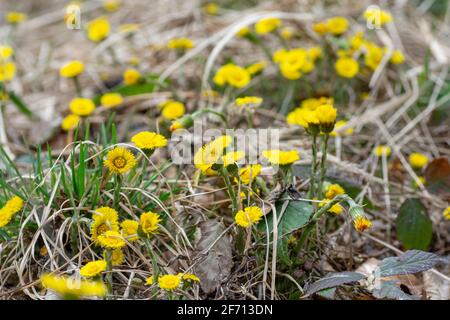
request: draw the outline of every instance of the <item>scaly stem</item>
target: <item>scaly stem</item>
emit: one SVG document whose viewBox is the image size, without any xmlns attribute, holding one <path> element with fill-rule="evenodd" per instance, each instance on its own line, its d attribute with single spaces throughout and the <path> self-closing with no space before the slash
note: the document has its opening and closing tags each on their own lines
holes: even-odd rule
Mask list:
<svg viewBox="0 0 450 320">
<path fill-rule="evenodd" d="M 317 134 L 313 134 L 312 137 L 312 153 L 311 172 L 310 181 L 309 198 L 311 198 L 315 197 L 315 183 L 316 173 L 317 153 Z"/>
<path fill-rule="evenodd" d="M 82 93 L 81 84 L 80 84 L 78 76 L 76 76 L 73 78 L 77 94 L 78 97 L 82 97 L 83 96 Z"/>
<path fill-rule="evenodd" d="M 322 186 L 325 178 L 326 170 L 327 150 L 329 135 L 330 134 L 326 133 L 325 134 L 322 139 L 322 148 L 321 150 L 322 154 L 321 161 L 320 174 L 318 191 L 317 193 L 319 198 L 323 197 L 322 196 Z"/>
<path fill-rule="evenodd" d="M 233 213 L 237 212 L 238 206 L 235 192 L 234 191 L 233 187 L 229 178 L 229 174 L 226 168 L 224 166 L 221 171 L 221 173 L 227 188 L 228 194 L 232 202 L 232 207 Z"/>
<path fill-rule="evenodd" d="M 120 197 L 120 193 L 122 180 L 120 175 L 118 174 L 116 174 L 114 178 L 115 179 L 115 183 L 114 196 L 113 208 L 116 208 L 119 203 Z"/>
<path fill-rule="evenodd" d="M 106 252 L 107 271 L 106 278 L 106 283 L 109 295 L 111 295 L 113 294 L 113 290 L 112 269 L 112 251 L 111 249 L 107 249 Z"/>
</svg>

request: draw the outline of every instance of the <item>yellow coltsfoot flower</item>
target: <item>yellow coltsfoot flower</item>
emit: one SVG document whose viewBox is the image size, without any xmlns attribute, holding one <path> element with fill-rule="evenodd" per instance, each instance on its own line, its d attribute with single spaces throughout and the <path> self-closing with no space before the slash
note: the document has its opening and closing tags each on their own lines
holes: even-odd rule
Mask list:
<svg viewBox="0 0 450 320">
<path fill-rule="evenodd" d="M 450 220 L 450 206 L 446 208 L 443 212 L 443 216 L 446 220 Z"/>
<path fill-rule="evenodd" d="M 121 94 L 117 93 L 107 93 L 101 96 L 101 105 L 105 107 L 106 108 L 113 108 L 118 106 L 122 104 L 123 102 L 123 98 Z"/>
<path fill-rule="evenodd" d="M 242 210 L 238 211 L 235 216 L 235 220 L 236 224 L 244 228 L 246 228 L 253 225 L 258 223 L 261 219 L 263 215 L 263 212 L 259 207 L 253 206 L 249 207 L 247 207 Z"/>
<path fill-rule="evenodd" d="M 6 202 L 6 203 L 0 210 L 0 228 L 5 226 L 11 221 L 15 214 L 17 214 L 23 208 L 24 202 L 20 197 L 16 196 L 14 196 Z"/>
<path fill-rule="evenodd" d="M 70 103 L 69 107 L 73 114 L 84 117 L 91 115 L 94 111 L 96 107 L 94 103 L 91 99 L 83 98 L 74 98 Z"/>
<path fill-rule="evenodd" d="M 158 280 L 158 284 L 161 289 L 168 291 L 173 291 L 177 289 L 180 285 L 181 281 L 181 279 L 178 275 L 174 275 L 168 274 L 169 275 L 164 275 L 159 277 Z"/>
<path fill-rule="evenodd" d="M 159 106 L 162 110 L 161 114 L 164 118 L 168 120 L 172 120 L 177 119 L 181 117 L 185 114 L 185 105 L 182 103 L 178 101 L 169 100 L 160 104 Z"/>
<path fill-rule="evenodd" d="M 111 230 L 109 230 L 98 236 L 98 242 L 103 248 L 110 249 L 116 249 L 124 247 L 126 244 L 125 240 L 119 232 Z"/>
<path fill-rule="evenodd" d="M 298 151 L 294 150 L 289 151 L 273 150 L 266 150 L 268 151 L 263 151 L 262 155 L 273 165 L 289 165 L 300 159 L 300 157 Z"/>
<path fill-rule="evenodd" d="M 109 20 L 105 17 L 101 17 L 96 19 L 89 22 L 88 21 L 87 27 L 88 39 L 94 42 L 99 42 L 103 40 L 109 36 L 111 27 L 110 26 Z"/>
<path fill-rule="evenodd" d="M 73 78 L 79 75 L 84 72 L 84 65 L 82 62 L 77 60 L 72 60 L 74 61 L 70 61 L 64 65 L 60 68 L 60 73 L 61 77 L 68 78 Z"/>
<path fill-rule="evenodd" d="M 6 14 L 5 19 L 8 23 L 13 25 L 17 25 L 23 22 L 27 19 L 27 15 L 23 13 L 19 12 L 11 11 Z"/>
<path fill-rule="evenodd" d="M 143 213 L 140 217 L 140 224 L 142 232 L 148 236 L 152 235 L 157 233 L 159 228 L 159 223 L 161 222 L 160 215 L 152 212 L 145 212 L 147 213 Z"/>
<path fill-rule="evenodd" d="M 92 217 L 93 221 L 90 228 L 91 236 L 91 240 L 98 244 L 98 237 L 103 234 L 107 231 L 119 231 L 118 220 L 118 215 L 117 211 L 111 208 L 107 207 L 102 207 L 95 210 L 95 212 Z"/>
<path fill-rule="evenodd" d="M 5 63 L 0 63 L 0 82 L 6 82 L 10 81 L 15 77 L 16 73 L 16 64 L 10 61 Z"/>
<path fill-rule="evenodd" d="M 132 69 L 128 69 L 124 72 L 123 76 L 123 80 L 125 85 L 133 85 L 137 83 L 138 83 L 142 76 L 141 75 L 138 70 Z"/>
<path fill-rule="evenodd" d="M 354 226 L 357 231 L 362 232 L 371 227 L 372 223 L 370 220 L 363 216 L 359 216 L 354 219 Z"/>
<path fill-rule="evenodd" d="M 416 169 L 421 169 L 425 166 L 426 166 L 429 160 L 429 158 L 425 155 L 421 153 L 416 152 L 409 155 L 409 162 L 412 167 Z"/>
<path fill-rule="evenodd" d="M 389 146 L 381 145 L 379 146 L 377 146 L 373 151 L 376 156 L 381 157 L 384 155 L 387 157 L 389 157 L 391 153 L 391 148 Z"/>
<path fill-rule="evenodd" d="M 338 75 L 345 78 L 349 78 L 349 79 L 354 77 L 358 74 L 359 70 L 359 66 L 357 61 L 355 59 L 346 57 L 342 57 L 337 60 L 335 64 L 335 68 Z"/>
<path fill-rule="evenodd" d="M 131 138 L 131 141 L 139 148 L 145 150 L 153 150 L 157 148 L 161 148 L 167 146 L 167 139 L 163 136 L 154 132 L 143 131 L 138 133 Z"/>
<path fill-rule="evenodd" d="M 193 48 L 195 44 L 192 40 L 188 38 L 183 37 L 181 38 L 176 38 L 172 39 L 167 43 L 167 47 L 170 49 L 172 49 L 186 51 Z"/>
<path fill-rule="evenodd" d="M 337 112 L 337 111 L 332 105 L 326 104 L 322 105 L 320 105 L 315 112 L 320 125 L 320 130 L 325 133 L 331 133 L 333 130 L 336 122 Z"/>
<path fill-rule="evenodd" d="M 122 249 L 120 248 L 119 248 L 111 251 L 111 258 L 112 266 L 118 266 L 122 264 L 125 260 L 125 256 Z M 103 257 L 106 261 L 107 255 L 107 251 L 105 250 L 103 254 Z"/>
<path fill-rule="evenodd" d="M 259 107 L 262 103 L 263 102 L 263 98 L 255 96 L 249 96 L 245 97 L 241 97 L 236 99 L 235 102 L 236 106 L 240 107 L 253 108 Z"/>
<path fill-rule="evenodd" d="M 63 120 L 61 124 L 61 128 L 65 131 L 67 131 L 74 130 L 78 125 L 81 119 L 78 115 L 72 114 L 68 114 Z"/>
<path fill-rule="evenodd" d="M 130 242 L 134 242 L 138 240 L 139 240 L 138 232 L 139 224 L 137 221 L 127 219 L 127 220 L 122 221 L 120 225 L 121 227 L 122 234 L 125 239 Z"/>
<path fill-rule="evenodd" d="M 334 17 L 327 20 L 326 22 L 327 28 L 326 26 L 327 31 L 334 35 L 338 36 L 346 32 L 348 28 L 349 23 L 347 19 L 343 17 Z"/>
<path fill-rule="evenodd" d="M 111 172 L 119 174 L 123 174 L 127 172 L 133 168 L 136 164 L 136 160 L 133 154 L 128 150 L 124 148 L 120 147 L 116 147 L 108 152 L 107 157 L 104 161 L 104 164 Z"/>
<path fill-rule="evenodd" d="M 89 262 L 84 266 L 80 269 L 80 275 L 86 278 L 94 277 L 100 274 L 104 271 L 105 271 L 107 266 L 107 262 L 104 260 L 96 260 L 98 261 L 93 261 Z"/>
<path fill-rule="evenodd" d="M 64 276 L 58 276 L 50 274 L 45 274 L 40 277 L 41 284 L 45 288 L 51 290 L 63 297 L 67 299 L 78 299 L 82 297 L 91 297 L 95 296 L 102 297 L 106 296 L 107 292 L 106 286 L 101 282 L 96 282 L 85 280 L 76 279 Z"/>
<path fill-rule="evenodd" d="M 403 53 L 399 50 L 394 50 L 394 51 L 390 59 L 390 61 L 391 63 L 396 65 L 401 64 L 403 64 L 405 60 L 405 57 Z"/>
<path fill-rule="evenodd" d="M 237 88 L 242 88 L 246 86 L 250 83 L 251 79 L 251 75 L 246 69 L 236 65 L 230 63 L 221 67 L 216 73 L 213 79 L 214 83 L 220 86 L 227 85 Z"/>
<path fill-rule="evenodd" d="M 259 163 L 254 165 L 250 165 L 244 168 L 240 169 L 239 173 L 239 177 L 242 183 L 247 184 L 247 185 L 254 181 L 255 178 L 260 174 L 262 167 Z"/>
<path fill-rule="evenodd" d="M 328 186 L 325 193 L 325 197 L 330 200 L 339 195 L 345 194 L 345 190 L 338 184 L 332 184 Z"/>
<path fill-rule="evenodd" d="M 276 30 L 282 25 L 282 21 L 278 18 L 264 18 L 260 20 L 255 24 L 255 32 L 258 34 L 262 35 L 270 33 Z"/>
</svg>

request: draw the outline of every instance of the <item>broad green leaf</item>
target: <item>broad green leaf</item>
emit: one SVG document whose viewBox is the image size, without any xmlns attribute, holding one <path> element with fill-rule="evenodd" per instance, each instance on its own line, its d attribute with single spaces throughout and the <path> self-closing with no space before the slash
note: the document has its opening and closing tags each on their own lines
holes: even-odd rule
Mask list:
<svg viewBox="0 0 450 320">
<path fill-rule="evenodd" d="M 332 273 L 317 281 L 308 287 L 306 293 L 310 295 L 322 290 L 339 286 L 345 284 L 358 281 L 366 278 L 366 276 L 360 273 L 356 272 L 342 272 L 338 273 Z"/>
<path fill-rule="evenodd" d="M 406 199 L 400 207 L 400 211 L 396 220 L 397 237 L 406 249 L 419 249 L 424 250 L 428 248 L 432 238 L 432 222 L 429 218 L 425 207 L 419 199 Z"/>
<path fill-rule="evenodd" d="M 399 275 L 413 274 L 425 271 L 433 268 L 436 264 L 441 263 L 448 263 L 448 260 L 433 253 L 416 250 L 409 250 L 397 257 L 391 257 L 383 259 L 380 264 L 376 271 L 378 277 L 385 277 Z"/>
</svg>

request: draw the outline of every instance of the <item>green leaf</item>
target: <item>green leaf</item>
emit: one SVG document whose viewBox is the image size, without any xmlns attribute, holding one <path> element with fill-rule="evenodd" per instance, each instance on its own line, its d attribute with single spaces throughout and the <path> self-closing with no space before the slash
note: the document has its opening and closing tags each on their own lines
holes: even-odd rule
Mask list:
<svg viewBox="0 0 450 320">
<path fill-rule="evenodd" d="M 15 94 L 15 92 L 9 90 L 8 95 L 10 99 L 22 113 L 31 118 L 33 114 L 31 111 L 22 100 L 20 97 Z"/>
<path fill-rule="evenodd" d="M 404 201 L 400 208 L 399 214 L 396 220 L 397 233 L 397 237 L 406 249 L 419 249 L 424 250 L 428 248 L 432 238 L 432 222 L 429 218 L 425 207 L 419 199 L 415 199 L 411 198 Z"/>
<path fill-rule="evenodd" d="M 288 250 L 288 241 L 290 233 L 303 227 L 308 223 L 313 212 L 313 206 L 308 202 L 296 200 L 288 199 L 286 200 L 280 200 L 275 203 L 276 213 L 279 220 L 278 229 L 278 241 L 277 246 L 278 258 L 284 263 L 288 265 L 292 263 L 289 257 Z M 267 228 L 271 234 L 273 230 L 273 213 L 270 213 L 267 217 Z M 258 226 L 259 230 L 266 231 L 266 224 L 260 223 Z"/>
</svg>

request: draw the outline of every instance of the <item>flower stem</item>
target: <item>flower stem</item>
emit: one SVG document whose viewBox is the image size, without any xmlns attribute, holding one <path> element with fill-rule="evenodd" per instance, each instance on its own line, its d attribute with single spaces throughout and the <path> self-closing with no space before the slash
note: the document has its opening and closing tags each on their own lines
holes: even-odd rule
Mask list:
<svg viewBox="0 0 450 320">
<path fill-rule="evenodd" d="M 114 199 L 113 206 L 115 209 L 119 203 L 120 199 L 120 193 L 122 180 L 120 175 L 118 174 L 116 174 L 114 179 L 115 179 Z"/>
<path fill-rule="evenodd" d="M 232 209 L 233 213 L 237 211 L 238 207 L 237 202 L 236 195 L 234 191 L 233 187 L 229 178 L 229 175 L 228 171 L 224 166 L 221 171 L 222 176 L 224 180 L 225 184 L 227 188 L 228 194 L 232 202 Z"/>
<path fill-rule="evenodd" d="M 311 171 L 310 182 L 309 197 L 310 199 L 314 197 L 315 195 L 315 183 L 316 173 L 317 153 L 317 134 L 313 134 L 312 137 L 312 154 Z"/>
<path fill-rule="evenodd" d="M 106 283 L 109 295 L 111 295 L 113 294 L 113 290 L 112 271 L 112 250 L 110 249 L 106 249 L 106 258 L 107 266 Z"/>
<path fill-rule="evenodd" d="M 327 133 L 326 132 L 322 139 L 322 151 L 321 149 L 322 154 L 320 172 L 319 185 L 317 194 L 320 199 L 322 196 L 322 186 L 325 178 L 326 170 L 327 151 L 327 147 L 329 138 L 329 134 Z"/>
<path fill-rule="evenodd" d="M 81 84 L 80 84 L 78 76 L 74 76 L 76 77 L 73 77 L 74 82 L 77 94 L 78 97 L 82 97 L 83 96 L 82 93 Z"/>
</svg>

